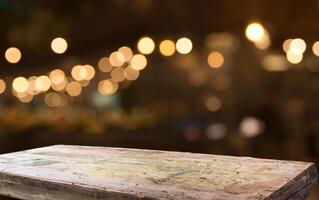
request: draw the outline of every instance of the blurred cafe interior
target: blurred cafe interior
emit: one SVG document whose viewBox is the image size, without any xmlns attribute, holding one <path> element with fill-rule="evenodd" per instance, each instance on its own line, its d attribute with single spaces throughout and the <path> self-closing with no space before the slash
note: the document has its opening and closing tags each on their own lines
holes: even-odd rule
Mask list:
<svg viewBox="0 0 319 200">
<path fill-rule="evenodd" d="M 243 0 L 239 1 L 223 0 L 160 0 L 110 0 L 106 1 L 88 0 L 71 1 L 53 0 L 44 1 L 0 0 L 0 154 L 56 144 L 65 144 L 169 150 L 177 151 L 303 161 L 319 163 L 319 0 L 297 0 Z M 319 187 L 306 199 L 319 200 Z"/>
</svg>

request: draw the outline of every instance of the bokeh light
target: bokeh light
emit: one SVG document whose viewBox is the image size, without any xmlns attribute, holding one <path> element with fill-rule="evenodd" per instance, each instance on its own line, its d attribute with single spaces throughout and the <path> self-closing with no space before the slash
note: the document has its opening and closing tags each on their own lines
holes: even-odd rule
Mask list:
<svg viewBox="0 0 319 200">
<path fill-rule="evenodd" d="M 50 89 L 51 85 L 51 81 L 50 81 L 49 77 L 48 77 L 44 75 L 37 77 L 36 81 L 35 82 L 35 86 L 37 90 L 44 92 Z"/>
<path fill-rule="evenodd" d="M 66 92 L 71 96 L 73 97 L 78 96 L 80 95 L 82 91 L 82 87 L 81 86 L 78 82 L 74 81 L 73 81 L 69 83 L 66 88 Z"/>
<path fill-rule="evenodd" d="M 66 103 L 66 102 L 65 98 L 62 96 L 63 95 L 56 92 L 50 92 L 45 95 L 44 100 L 45 104 L 50 107 L 61 107 L 65 105 Z"/>
<path fill-rule="evenodd" d="M 227 128 L 225 124 L 221 123 L 215 123 L 210 125 L 206 128 L 205 132 L 208 139 L 213 140 L 219 140 L 225 137 L 227 132 Z"/>
<path fill-rule="evenodd" d="M 138 49 L 140 53 L 144 54 L 148 55 L 146 54 L 151 54 L 154 50 L 155 48 L 155 44 L 153 40 L 149 37 L 144 37 L 140 39 L 137 44 L 137 49 Z"/>
<path fill-rule="evenodd" d="M 263 121 L 257 118 L 253 117 L 244 117 L 241 122 L 239 127 L 240 131 L 241 134 L 245 137 L 254 137 L 260 134 L 264 131 L 265 127 L 265 125 Z"/>
<path fill-rule="evenodd" d="M 163 40 L 160 44 L 159 48 L 160 52 L 163 56 L 170 56 L 174 54 L 176 49 L 175 46 L 174 42 L 170 40 Z"/>
<path fill-rule="evenodd" d="M 54 52 L 58 54 L 62 54 L 66 51 L 68 46 L 67 41 L 63 38 L 59 37 L 54 39 L 53 39 L 51 43 L 51 48 Z"/>
<path fill-rule="evenodd" d="M 4 80 L 0 79 L 0 94 L 4 93 L 6 89 L 6 84 Z"/>
<path fill-rule="evenodd" d="M 33 97 L 33 95 L 26 93 L 27 94 L 21 97 L 18 97 L 21 102 L 24 103 L 28 103 L 32 101 Z"/>
<path fill-rule="evenodd" d="M 118 88 L 118 83 L 112 80 L 103 80 L 98 83 L 98 92 L 103 95 L 108 95 L 112 94 L 116 92 Z"/>
<path fill-rule="evenodd" d="M 209 66 L 213 68 L 218 68 L 222 66 L 224 62 L 224 56 L 219 52 L 213 52 L 209 54 L 207 60 Z"/>
<path fill-rule="evenodd" d="M 288 51 L 286 56 L 288 61 L 292 64 L 297 64 L 301 62 L 303 58 L 303 54 L 296 54 L 289 50 L 290 51 Z"/>
<path fill-rule="evenodd" d="M 98 67 L 100 71 L 105 72 L 110 72 L 113 68 L 113 67 L 109 61 L 109 58 L 107 57 L 103 57 L 99 60 L 98 65 Z"/>
<path fill-rule="evenodd" d="M 120 48 L 119 47 L 118 52 L 120 52 L 124 57 L 125 62 L 131 61 L 129 60 L 132 58 L 133 54 L 132 50 L 130 50 L 132 49 L 126 46 L 124 46 Z"/>
<path fill-rule="evenodd" d="M 56 70 L 51 71 L 49 76 L 52 83 L 53 84 L 57 85 L 62 84 L 65 78 L 65 75 L 63 71 L 59 69 L 54 69 Z"/>
<path fill-rule="evenodd" d="M 117 81 L 115 82 L 120 82 L 125 80 L 125 73 L 123 68 L 116 68 L 112 70 L 111 75 L 112 80 Z"/>
<path fill-rule="evenodd" d="M 18 77 L 14 79 L 12 83 L 12 88 L 17 92 L 26 92 L 28 89 L 29 83 L 27 79 L 23 77 Z"/>
<path fill-rule="evenodd" d="M 317 41 L 313 44 L 312 48 L 313 54 L 317 56 L 319 56 L 319 41 Z"/>
<path fill-rule="evenodd" d="M 306 48 L 306 44 L 304 40 L 299 38 L 295 38 L 297 39 L 293 39 L 290 43 L 289 46 L 289 50 L 287 50 L 291 52 L 291 53 L 296 55 L 297 54 L 303 54 L 305 52 Z"/>
<path fill-rule="evenodd" d="M 185 37 L 178 39 L 176 43 L 176 50 L 181 54 L 186 54 L 190 53 L 193 47 L 192 41 L 188 38 Z"/>
<path fill-rule="evenodd" d="M 147 65 L 147 60 L 145 56 L 141 54 L 137 54 L 133 56 L 130 62 L 130 66 L 134 69 L 136 70 L 140 70 L 144 69 Z"/>
<path fill-rule="evenodd" d="M 119 67 L 123 65 L 125 61 L 125 56 L 120 52 L 116 51 L 114 52 L 113 52 L 110 54 L 109 61 L 111 65 L 115 67 Z"/>
<path fill-rule="evenodd" d="M 124 71 L 125 73 L 124 72 L 125 78 L 128 80 L 132 80 L 130 81 L 136 80 L 139 76 L 140 72 L 139 74 L 139 70 L 136 70 L 129 66 L 127 67 L 126 67 Z"/>
<path fill-rule="evenodd" d="M 20 61 L 22 54 L 21 56 L 21 52 L 18 48 L 14 47 L 12 47 L 8 48 L 5 52 L 5 56 L 6 60 L 10 63 L 18 63 Z"/>
<path fill-rule="evenodd" d="M 284 52 L 287 53 L 289 49 L 290 45 L 290 44 L 293 39 L 289 38 L 290 39 L 286 39 L 283 43 L 282 47 Z"/>
<path fill-rule="evenodd" d="M 264 37 L 265 31 L 264 27 L 259 23 L 253 23 L 249 24 L 246 28 L 245 34 L 246 34 L 247 39 L 253 42 L 255 42 L 259 41 Z"/>
<path fill-rule="evenodd" d="M 220 109 L 222 105 L 222 104 L 221 100 L 217 97 L 216 96 L 212 96 L 208 98 L 207 97 L 206 104 L 207 109 L 213 112 L 215 112 L 219 110 L 220 110 Z"/>
</svg>

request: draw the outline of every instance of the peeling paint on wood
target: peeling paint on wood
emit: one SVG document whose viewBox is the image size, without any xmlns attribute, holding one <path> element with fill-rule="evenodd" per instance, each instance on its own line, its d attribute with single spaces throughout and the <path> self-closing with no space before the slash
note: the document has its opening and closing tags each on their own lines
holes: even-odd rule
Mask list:
<svg viewBox="0 0 319 200">
<path fill-rule="evenodd" d="M 176 152 L 116 148 L 55 145 L 37 149 L 1 155 L 0 160 L 0 194 L 28 200 L 76 199 L 80 200 L 113 199 L 166 199 L 189 200 L 199 199 L 230 200 L 264 200 L 304 199 L 309 193 L 317 181 L 317 172 L 314 164 L 301 162 L 260 159 L 245 157 L 236 157 Z"/>
</svg>

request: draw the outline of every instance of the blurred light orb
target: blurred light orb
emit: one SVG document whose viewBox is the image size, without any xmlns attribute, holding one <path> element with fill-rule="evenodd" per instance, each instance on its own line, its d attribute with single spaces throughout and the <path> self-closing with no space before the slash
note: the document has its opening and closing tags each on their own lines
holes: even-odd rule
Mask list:
<svg viewBox="0 0 319 200">
<path fill-rule="evenodd" d="M 136 80 L 139 76 L 140 72 L 139 74 L 139 70 L 136 70 L 129 66 L 125 68 L 124 72 L 125 72 L 124 74 L 126 79 L 131 81 Z"/>
<path fill-rule="evenodd" d="M 221 101 L 218 97 L 214 96 L 209 97 L 206 101 L 206 105 L 207 109 L 213 112 L 215 112 L 219 110 L 220 110 L 221 106 L 222 106 L 222 102 Z"/>
<path fill-rule="evenodd" d="M 22 97 L 19 98 L 20 97 L 18 97 L 20 101 L 23 103 L 27 103 L 31 102 L 32 98 L 33 100 L 33 95 L 31 95 L 27 93 L 26 94 L 26 95 Z"/>
<path fill-rule="evenodd" d="M 208 139 L 213 140 L 219 140 L 225 137 L 226 136 L 227 128 L 223 123 L 215 123 L 210 125 L 206 128 L 205 132 Z"/>
<path fill-rule="evenodd" d="M 263 36 L 264 38 L 265 31 L 264 27 L 259 23 L 255 23 L 257 22 L 253 23 L 250 23 L 246 28 L 245 32 L 247 39 L 253 42 L 256 42 L 262 40 Z"/>
<path fill-rule="evenodd" d="M 287 60 L 285 56 L 280 54 L 268 54 L 270 55 L 266 55 L 262 60 L 262 64 L 264 69 L 268 71 L 275 71 L 279 72 L 280 71 L 284 71 L 288 70 L 288 64 Z"/>
<path fill-rule="evenodd" d="M 261 39 L 255 42 L 255 46 L 259 49 L 264 50 L 270 47 L 271 43 L 271 40 L 269 35 L 267 31 L 265 29 L 265 33 Z"/>
<path fill-rule="evenodd" d="M 29 84 L 28 80 L 26 78 L 22 77 L 18 77 L 14 79 L 12 83 L 12 88 L 17 92 L 26 92 L 28 90 Z"/>
<path fill-rule="evenodd" d="M 4 92 L 6 89 L 6 84 L 4 80 L 0 79 L 0 94 L 4 93 Z"/>
<path fill-rule="evenodd" d="M 133 53 L 131 49 L 132 48 L 126 47 L 128 46 L 124 46 L 120 48 L 119 47 L 118 52 L 120 52 L 124 57 L 124 61 L 126 62 L 130 61 L 133 55 Z"/>
<path fill-rule="evenodd" d="M 44 98 L 45 104 L 50 107 L 57 107 L 62 106 L 64 105 L 63 98 L 61 95 L 61 94 L 55 92 L 51 92 L 47 94 L 46 94 Z"/>
<path fill-rule="evenodd" d="M 60 37 L 53 39 L 51 43 L 51 48 L 53 51 L 54 52 L 58 54 L 62 54 L 66 51 L 68 46 L 67 41 L 63 38 Z"/>
<path fill-rule="evenodd" d="M 14 64 L 14 63 L 18 63 L 20 60 L 22 55 L 21 54 L 20 50 L 18 48 L 14 47 L 12 47 L 8 48 L 5 52 L 5 57 L 8 62 Z"/>
<path fill-rule="evenodd" d="M 288 61 L 292 64 L 297 64 L 301 62 L 303 58 L 303 54 L 296 54 L 289 50 L 290 51 L 288 51 L 286 56 Z"/>
<path fill-rule="evenodd" d="M 319 56 L 319 41 L 317 41 L 313 44 L 312 48 L 313 54 L 317 56 Z"/>
<path fill-rule="evenodd" d="M 290 39 L 286 39 L 283 43 L 282 47 L 284 52 L 287 53 L 289 50 L 290 44 L 293 39 L 289 38 Z"/>
<path fill-rule="evenodd" d="M 213 68 L 220 68 L 224 63 L 224 56 L 219 52 L 213 52 L 209 54 L 207 60 L 209 66 Z"/>
<path fill-rule="evenodd" d="M 67 79 L 65 78 L 62 83 L 58 84 L 52 84 L 51 86 L 54 91 L 61 91 L 65 90 L 66 87 L 68 83 Z"/>
<path fill-rule="evenodd" d="M 75 65 L 72 69 L 71 71 L 71 75 L 73 79 L 78 81 L 83 80 L 83 77 L 82 77 L 84 74 L 83 69 L 81 73 L 82 65 Z"/>
<path fill-rule="evenodd" d="M 241 134 L 245 137 L 254 137 L 264 132 L 265 126 L 264 122 L 261 120 L 257 118 L 253 117 L 244 117 L 241 122 L 239 127 L 240 131 Z"/>
<path fill-rule="evenodd" d="M 73 97 L 78 96 L 80 95 L 82 91 L 82 87 L 81 86 L 78 82 L 74 81 L 70 82 L 66 87 L 66 91 L 69 95 Z"/>
<path fill-rule="evenodd" d="M 56 70 L 51 71 L 49 75 L 50 79 L 52 83 L 53 84 L 58 85 L 62 83 L 63 83 L 63 82 L 65 78 L 65 74 L 62 70 L 58 69 L 54 69 Z"/>
<path fill-rule="evenodd" d="M 35 82 L 35 86 L 37 89 L 38 90 L 44 92 L 50 89 L 51 85 L 51 81 L 50 81 L 49 77 L 48 77 L 44 75 L 37 77 L 36 81 Z"/>
<path fill-rule="evenodd" d="M 94 78 L 95 74 L 95 70 L 93 66 L 86 64 L 88 65 L 85 65 L 81 66 L 80 71 L 80 75 L 82 80 L 90 80 Z"/>
<path fill-rule="evenodd" d="M 186 54 L 190 53 L 193 47 L 192 41 L 188 38 L 185 37 L 178 39 L 176 43 L 176 50 L 181 54 Z"/>
<path fill-rule="evenodd" d="M 160 52 L 163 56 L 170 56 L 174 54 L 176 49 L 175 46 L 174 42 L 170 40 L 163 40 L 160 44 L 159 48 Z"/>
<path fill-rule="evenodd" d="M 40 92 L 42 91 L 38 91 L 35 84 L 37 78 L 36 76 L 32 76 L 28 78 L 29 85 L 28 88 L 27 92 L 32 95 L 35 95 L 39 93 Z"/>
<path fill-rule="evenodd" d="M 134 69 L 136 70 L 140 70 L 144 69 L 147 65 L 147 60 L 145 56 L 141 54 L 137 54 L 133 56 L 130 62 L 130 66 Z"/>
<path fill-rule="evenodd" d="M 109 57 L 109 61 L 111 65 L 115 67 L 119 67 L 123 65 L 125 61 L 125 57 L 124 56 L 121 52 L 115 51 L 116 52 L 112 52 Z"/>
<path fill-rule="evenodd" d="M 152 53 L 155 49 L 155 44 L 152 38 L 148 37 L 144 37 L 140 39 L 137 44 L 137 49 L 138 49 L 140 53 L 145 54 L 147 55 Z"/>
<path fill-rule="evenodd" d="M 115 82 L 120 82 L 125 80 L 125 73 L 123 68 L 116 68 L 114 69 L 113 69 L 110 75 L 111 75 L 112 80 L 117 81 Z"/>
<path fill-rule="evenodd" d="M 289 50 L 287 51 L 291 51 L 294 54 L 303 54 L 305 52 L 306 48 L 306 44 L 304 40 L 299 38 L 295 39 L 294 39 L 290 42 L 289 46 Z"/>
<path fill-rule="evenodd" d="M 103 57 L 99 60 L 98 65 L 98 67 L 100 71 L 105 72 L 110 72 L 113 68 L 113 67 L 109 61 L 109 58 L 107 57 Z"/>
<path fill-rule="evenodd" d="M 112 80 L 103 80 L 98 83 L 98 92 L 103 95 L 108 95 L 113 94 L 117 91 L 118 87 L 118 83 Z"/>
</svg>

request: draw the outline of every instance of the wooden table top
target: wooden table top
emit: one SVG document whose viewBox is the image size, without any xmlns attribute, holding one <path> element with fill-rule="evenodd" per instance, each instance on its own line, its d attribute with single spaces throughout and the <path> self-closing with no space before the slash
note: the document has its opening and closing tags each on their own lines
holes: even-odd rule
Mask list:
<svg viewBox="0 0 319 200">
<path fill-rule="evenodd" d="M 171 199 L 185 200 L 202 199 L 226 200 L 297 199 L 304 199 L 317 181 L 317 172 L 313 163 L 250 158 L 176 152 L 117 148 L 57 145 L 47 147 L 0 155 L 0 194 L 15 197 L 21 199 L 49 199 L 75 199 L 79 200 L 96 199 Z"/>
</svg>

